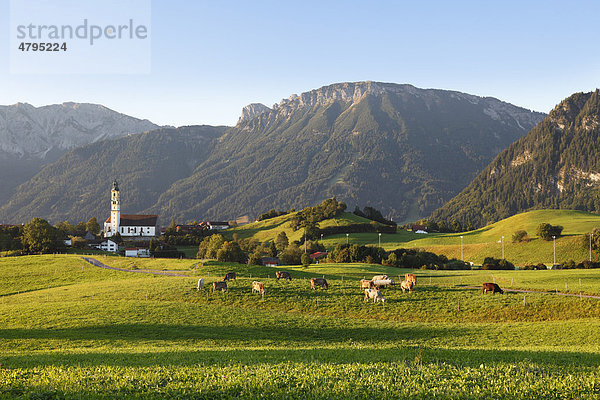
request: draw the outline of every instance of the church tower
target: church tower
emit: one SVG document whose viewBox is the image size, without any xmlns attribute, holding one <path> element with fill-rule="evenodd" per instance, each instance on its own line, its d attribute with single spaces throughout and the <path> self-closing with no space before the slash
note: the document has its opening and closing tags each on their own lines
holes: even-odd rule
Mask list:
<svg viewBox="0 0 600 400">
<path fill-rule="evenodd" d="M 111 236 L 119 233 L 120 217 L 120 194 L 117 181 L 115 178 L 111 192 Z"/>
</svg>

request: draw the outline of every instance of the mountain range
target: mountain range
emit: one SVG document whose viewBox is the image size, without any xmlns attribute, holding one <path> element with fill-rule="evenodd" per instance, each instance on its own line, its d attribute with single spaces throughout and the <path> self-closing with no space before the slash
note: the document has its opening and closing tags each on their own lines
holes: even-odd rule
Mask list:
<svg viewBox="0 0 600 400">
<path fill-rule="evenodd" d="M 469 223 L 476 227 L 485 225 L 527 210 L 549 208 L 600 212 L 600 122 L 600 92 L 597 88 L 594 92 L 573 94 L 555 107 L 548 116 L 526 135 L 502 152 L 457 196 L 432 214 L 432 219 L 446 221 L 456 220 L 464 224 Z"/>
<path fill-rule="evenodd" d="M 271 208 L 286 210 L 314 204 L 333 195 L 350 205 L 371 205 L 397 221 L 414 220 L 428 215 L 457 194 L 500 152 L 525 134 L 545 116 L 489 97 L 480 97 L 458 92 L 432 89 L 420 89 L 410 85 L 370 82 L 333 84 L 285 99 L 271 107 L 256 103 L 245 107 L 236 127 L 213 127 L 203 126 L 161 129 L 111 140 L 100 140 L 72 150 L 57 161 L 46 166 L 30 180 L 21 185 L 0 210 L 0 220 L 20 222 L 37 215 L 55 221 L 67 219 L 80 220 L 95 216 L 100 219 L 108 216 L 108 195 L 113 177 L 120 180 L 123 212 L 159 213 L 163 224 L 174 218 L 178 221 L 212 218 L 226 219 L 244 215 L 254 216 Z"/>
<path fill-rule="evenodd" d="M 70 150 L 83 145 L 117 137 L 144 132 L 159 127 L 150 121 L 137 119 L 114 111 L 100 105 L 68 102 L 67 103 L 37 107 L 24 103 L 7 106 L 0 106 L 0 183 L 0 201 L 8 199 L 16 187 L 30 178 L 44 166 L 57 160 Z"/>
</svg>

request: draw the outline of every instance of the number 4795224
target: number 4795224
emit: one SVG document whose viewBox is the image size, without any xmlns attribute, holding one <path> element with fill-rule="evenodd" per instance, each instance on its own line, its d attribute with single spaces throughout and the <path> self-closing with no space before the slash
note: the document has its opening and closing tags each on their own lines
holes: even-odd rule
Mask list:
<svg viewBox="0 0 600 400">
<path fill-rule="evenodd" d="M 25 42 L 21 42 L 18 49 L 22 51 L 34 51 L 38 52 L 48 51 L 52 51 L 56 52 L 61 51 L 67 51 L 67 46 L 66 42 L 60 43 L 37 43 L 35 42 L 31 43 Z"/>
</svg>

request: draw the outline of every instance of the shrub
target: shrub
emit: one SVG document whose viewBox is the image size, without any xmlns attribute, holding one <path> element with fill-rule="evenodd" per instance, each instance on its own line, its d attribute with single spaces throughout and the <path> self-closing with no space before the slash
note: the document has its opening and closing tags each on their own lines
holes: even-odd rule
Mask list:
<svg viewBox="0 0 600 400">
<path fill-rule="evenodd" d="M 311 264 L 312 260 L 310 256 L 306 253 L 303 253 L 301 257 L 301 263 L 303 267 L 306 267 Z"/>
<path fill-rule="evenodd" d="M 541 223 L 537 229 L 537 235 L 544 240 L 549 241 L 554 236 L 558 238 L 562 234 L 563 227 L 558 225 L 554 226 L 550 224 L 546 223 Z"/>
<path fill-rule="evenodd" d="M 520 242 L 527 241 L 528 238 L 527 233 L 525 230 L 517 230 L 512 236 L 512 241 L 515 242 Z"/>
<path fill-rule="evenodd" d="M 496 259 L 492 257 L 485 257 L 484 261 L 481 269 L 486 270 L 515 270 L 514 264 L 513 264 L 505 259 Z"/>
<path fill-rule="evenodd" d="M 547 268 L 545 264 L 539 263 L 537 264 L 529 264 L 524 266 L 519 269 L 523 270 L 547 270 Z"/>
</svg>

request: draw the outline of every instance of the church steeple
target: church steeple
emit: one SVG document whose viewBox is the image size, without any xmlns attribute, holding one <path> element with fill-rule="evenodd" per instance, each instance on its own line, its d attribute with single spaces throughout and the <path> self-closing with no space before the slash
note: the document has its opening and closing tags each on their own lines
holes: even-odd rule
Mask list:
<svg viewBox="0 0 600 400">
<path fill-rule="evenodd" d="M 110 236 L 114 235 L 119 233 L 120 219 L 120 193 L 117 180 L 115 179 L 113 182 L 111 193 L 111 218 L 110 223 L 111 229 Z"/>
</svg>

